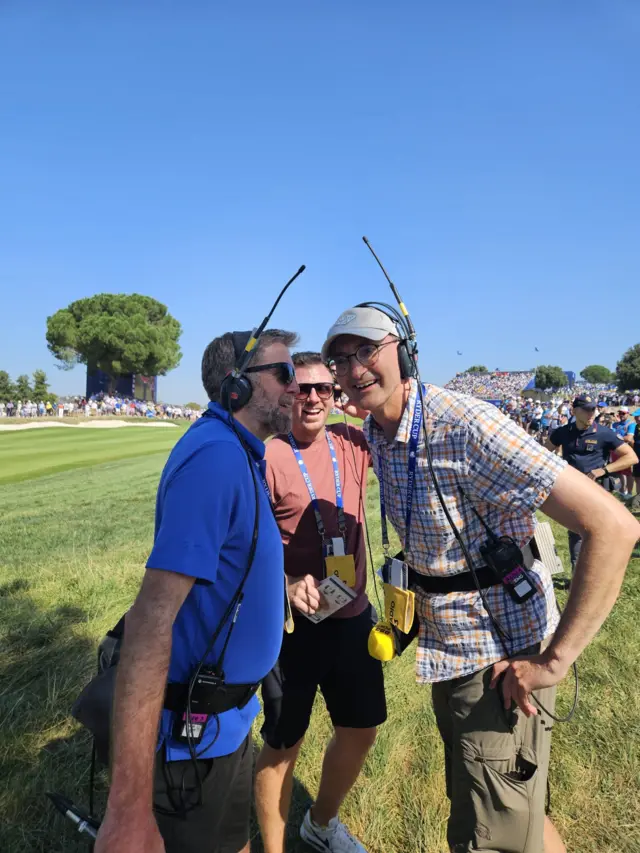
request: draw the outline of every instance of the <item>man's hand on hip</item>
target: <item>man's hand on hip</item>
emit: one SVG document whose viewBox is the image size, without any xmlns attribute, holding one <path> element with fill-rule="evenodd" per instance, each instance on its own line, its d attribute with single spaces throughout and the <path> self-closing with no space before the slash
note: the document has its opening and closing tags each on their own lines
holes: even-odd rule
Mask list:
<svg viewBox="0 0 640 853">
<path fill-rule="evenodd" d="M 288 592 L 291 605 L 304 614 L 313 614 L 320 608 L 321 602 L 321 596 L 317 588 L 320 582 L 311 575 L 306 575 L 301 578 L 288 578 Z"/>
<path fill-rule="evenodd" d="M 130 817 L 112 812 L 108 809 L 98 834 L 93 853 L 165 853 L 165 846 L 153 814 L 149 813 L 146 817 L 142 817 L 138 814 Z"/>
<path fill-rule="evenodd" d="M 556 665 L 552 665 L 547 655 L 543 652 L 537 655 L 498 662 L 493 667 L 490 687 L 495 688 L 501 675 L 505 673 L 501 687 L 504 705 L 508 711 L 514 701 L 527 717 L 535 715 L 539 712 L 530 697 L 531 692 L 540 689 L 553 686 L 563 679 L 567 672 L 562 670 Z"/>
</svg>

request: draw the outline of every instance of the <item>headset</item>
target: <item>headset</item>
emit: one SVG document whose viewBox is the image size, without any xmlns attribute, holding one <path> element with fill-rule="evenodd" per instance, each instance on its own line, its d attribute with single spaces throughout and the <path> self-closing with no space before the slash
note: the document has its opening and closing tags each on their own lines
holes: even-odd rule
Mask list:
<svg viewBox="0 0 640 853">
<path fill-rule="evenodd" d="M 235 359 L 235 364 L 233 368 L 223 379 L 220 390 L 220 404 L 228 411 L 232 413 L 244 408 L 249 402 L 252 396 L 253 388 L 249 379 L 246 375 L 246 371 L 255 353 L 257 344 L 266 326 L 284 294 L 291 284 L 305 271 L 306 267 L 302 265 L 283 287 L 269 312 L 260 325 L 251 332 L 233 332 L 232 337 Z"/>
<path fill-rule="evenodd" d="M 360 307 L 376 308 L 392 320 L 399 332 L 398 356 L 401 376 L 403 379 L 416 378 L 423 412 L 426 413 L 425 395 L 417 361 L 418 346 L 416 332 L 407 309 L 400 296 L 396 287 L 365 235 L 363 240 L 378 264 L 386 279 L 398 304 L 400 311 L 385 303 L 373 302 L 361 303 Z M 518 649 L 510 649 L 506 641 L 513 642 L 512 637 L 492 611 L 483 589 L 478 580 L 472 557 L 461 533 L 451 515 L 441 490 L 434 468 L 429 436 L 426 424 L 426 417 L 422 417 L 422 426 L 428 471 L 440 504 L 449 525 L 461 549 L 477 590 L 499 638 L 506 656 L 511 658 Z M 376 650 L 381 656 L 380 660 L 389 660 L 395 655 L 398 648 L 399 639 L 388 623 L 383 621 L 373 628 L 370 640 L 370 651 Z M 579 690 L 577 668 L 575 662 L 572 666 L 575 678 L 575 689 L 572 707 L 564 717 L 558 717 L 550 712 L 531 694 L 534 701 L 549 717 L 557 722 L 568 722 L 574 715 L 577 707 Z M 408 636 L 408 643 L 414 638 L 414 634 Z M 483 525 L 489 529 L 484 519 L 480 518 Z"/>
</svg>

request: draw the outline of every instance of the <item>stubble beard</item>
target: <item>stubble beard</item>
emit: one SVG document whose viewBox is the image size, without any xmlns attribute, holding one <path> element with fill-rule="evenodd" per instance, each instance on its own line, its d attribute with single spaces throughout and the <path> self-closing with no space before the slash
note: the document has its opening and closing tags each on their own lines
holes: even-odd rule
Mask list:
<svg viewBox="0 0 640 853">
<path fill-rule="evenodd" d="M 257 421 L 264 430 L 270 435 L 275 435 L 287 433 L 291 432 L 292 422 L 292 410 L 285 411 L 280 407 L 280 403 L 273 404 L 269 401 L 261 386 L 254 387 L 254 393 L 250 404 Z"/>
</svg>

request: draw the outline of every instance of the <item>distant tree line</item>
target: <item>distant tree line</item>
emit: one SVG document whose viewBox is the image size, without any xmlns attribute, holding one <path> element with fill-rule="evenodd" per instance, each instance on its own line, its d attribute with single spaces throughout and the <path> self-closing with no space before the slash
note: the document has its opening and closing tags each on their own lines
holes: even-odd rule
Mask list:
<svg viewBox="0 0 640 853">
<path fill-rule="evenodd" d="M 0 370 L 0 402 L 17 401 L 17 400 L 37 402 L 41 401 L 45 402 L 48 400 L 53 403 L 57 401 L 57 396 L 50 391 L 46 372 L 42 370 L 35 370 L 32 375 L 32 379 L 26 374 L 19 375 L 14 382 L 6 371 Z"/>
<path fill-rule="evenodd" d="M 615 384 L 619 392 L 640 389 L 640 343 L 633 346 L 626 351 L 618 362 L 615 371 L 611 371 L 603 365 L 594 364 L 586 367 L 580 372 L 580 376 L 587 382 L 593 384 Z M 561 367 L 553 365 L 539 365 L 535 372 L 535 388 L 542 390 L 553 388 L 562 387 L 567 384 L 567 377 Z"/>
</svg>

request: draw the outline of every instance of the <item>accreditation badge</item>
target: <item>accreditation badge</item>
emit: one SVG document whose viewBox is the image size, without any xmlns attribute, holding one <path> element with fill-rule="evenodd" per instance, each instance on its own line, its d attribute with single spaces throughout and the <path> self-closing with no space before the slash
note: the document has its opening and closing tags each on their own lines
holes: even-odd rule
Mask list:
<svg viewBox="0 0 640 853">
<path fill-rule="evenodd" d="M 350 588 L 355 588 L 356 582 L 356 575 L 354 555 L 342 555 L 338 556 L 334 555 L 325 557 L 325 569 L 326 577 L 334 576 L 338 578 Z"/>
<path fill-rule="evenodd" d="M 386 621 L 398 628 L 401 632 L 406 633 L 410 631 L 413 624 L 415 612 L 415 594 L 412 590 L 402 589 L 385 582 L 383 585 L 384 592 L 385 612 Z"/>
</svg>

